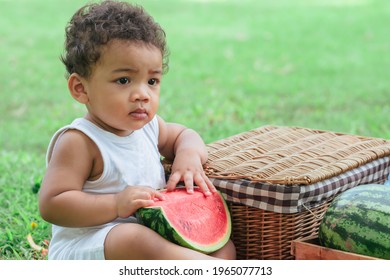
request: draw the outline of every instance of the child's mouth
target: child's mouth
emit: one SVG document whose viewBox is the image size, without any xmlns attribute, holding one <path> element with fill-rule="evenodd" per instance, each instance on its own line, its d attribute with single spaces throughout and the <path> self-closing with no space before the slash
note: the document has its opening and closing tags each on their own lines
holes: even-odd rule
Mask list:
<svg viewBox="0 0 390 280">
<path fill-rule="evenodd" d="M 137 110 L 130 112 L 129 116 L 130 115 L 133 118 L 137 120 L 141 120 L 147 118 L 148 115 L 146 110 L 144 109 L 137 109 Z"/>
</svg>

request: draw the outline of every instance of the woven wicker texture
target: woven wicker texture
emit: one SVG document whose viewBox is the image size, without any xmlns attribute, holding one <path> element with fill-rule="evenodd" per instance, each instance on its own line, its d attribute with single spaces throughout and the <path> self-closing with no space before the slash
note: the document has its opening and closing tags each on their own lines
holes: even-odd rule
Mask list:
<svg viewBox="0 0 390 280">
<path fill-rule="evenodd" d="M 256 182 L 265 182 L 274 184 L 289 185 L 297 184 L 302 185 L 312 184 L 335 176 L 379 158 L 390 155 L 390 141 L 384 139 L 359 136 L 295 127 L 265 126 L 208 144 L 209 159 L 205 166 L 206 173 L 209 177 L 225 179 L 246 179 Z"/>
<path fill-rule="evenodd" d="M 285 214 L 275 213 L 229 202 L 229 206 L 232 218 L 232 239 L 236 247 L 237 259 L 259 259 L 278 260 L 295 259 L 291 252 L 291 241 L 298 239 L 317 235 L 319 226 L 321 222 L 322 217 L 330 203 L 330 201 L 320 206 L 315 208 L 310 211 L 294 214 Z"/>
</svg>

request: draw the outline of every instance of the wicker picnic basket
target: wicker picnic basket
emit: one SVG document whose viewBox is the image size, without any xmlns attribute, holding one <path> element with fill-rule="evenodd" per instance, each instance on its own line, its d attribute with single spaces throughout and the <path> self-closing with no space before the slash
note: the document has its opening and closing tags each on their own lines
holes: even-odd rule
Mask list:
<svg viewBox="0 0 390 280">
<path fill-rule="evenodd" d="M 333 198 L 342 192 L 358 185 L 372 183 L 383 183 L 390 170 L 390 141 L 383 139 L 366 137 L 295 127 L 265 126 L 208 144 L 209 159 L 205 166 L 206 173 L 227 200 L 232 215 L 232 239 L 236 246 L 238 259 L 295 259 L 291 254 L 291 242 L 297 239 L 316 235 L 323 215 Z"/>
</svg>

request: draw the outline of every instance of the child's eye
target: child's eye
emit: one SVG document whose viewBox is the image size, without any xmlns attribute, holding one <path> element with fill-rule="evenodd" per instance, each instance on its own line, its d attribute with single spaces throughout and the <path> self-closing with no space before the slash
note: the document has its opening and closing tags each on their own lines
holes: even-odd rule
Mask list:
<svg viewBox="0 0 390 280">
<path fill-rule="evenodd" d="M 116 81 L 118 84 L 124 85 L 129 83 L 130 81 L 128 78 L 124 77 L 120 78 Z"/>
<path fill-rule="evenodd" d="M 148 84 L 151 85 L 156 85 L 158 83 L 158 79 L 153 78 L 149 80 L 148 79 Z"/>
</svg>

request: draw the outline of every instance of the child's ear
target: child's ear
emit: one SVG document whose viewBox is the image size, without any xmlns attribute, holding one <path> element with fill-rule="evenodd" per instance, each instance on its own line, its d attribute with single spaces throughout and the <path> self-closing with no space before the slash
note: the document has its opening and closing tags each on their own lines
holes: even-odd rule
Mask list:
<svg viewBox="0 0 390 280">
<path fill-rule="evenodd" d="M 86 81 L 86 80 L 76 73 L 72 73 L 69 78 L 68 81 L 68 88 L 73 98 L 79 102 L 83 104 L 87 104 L 89 100 L 85 85 Z"/>
</svg>

